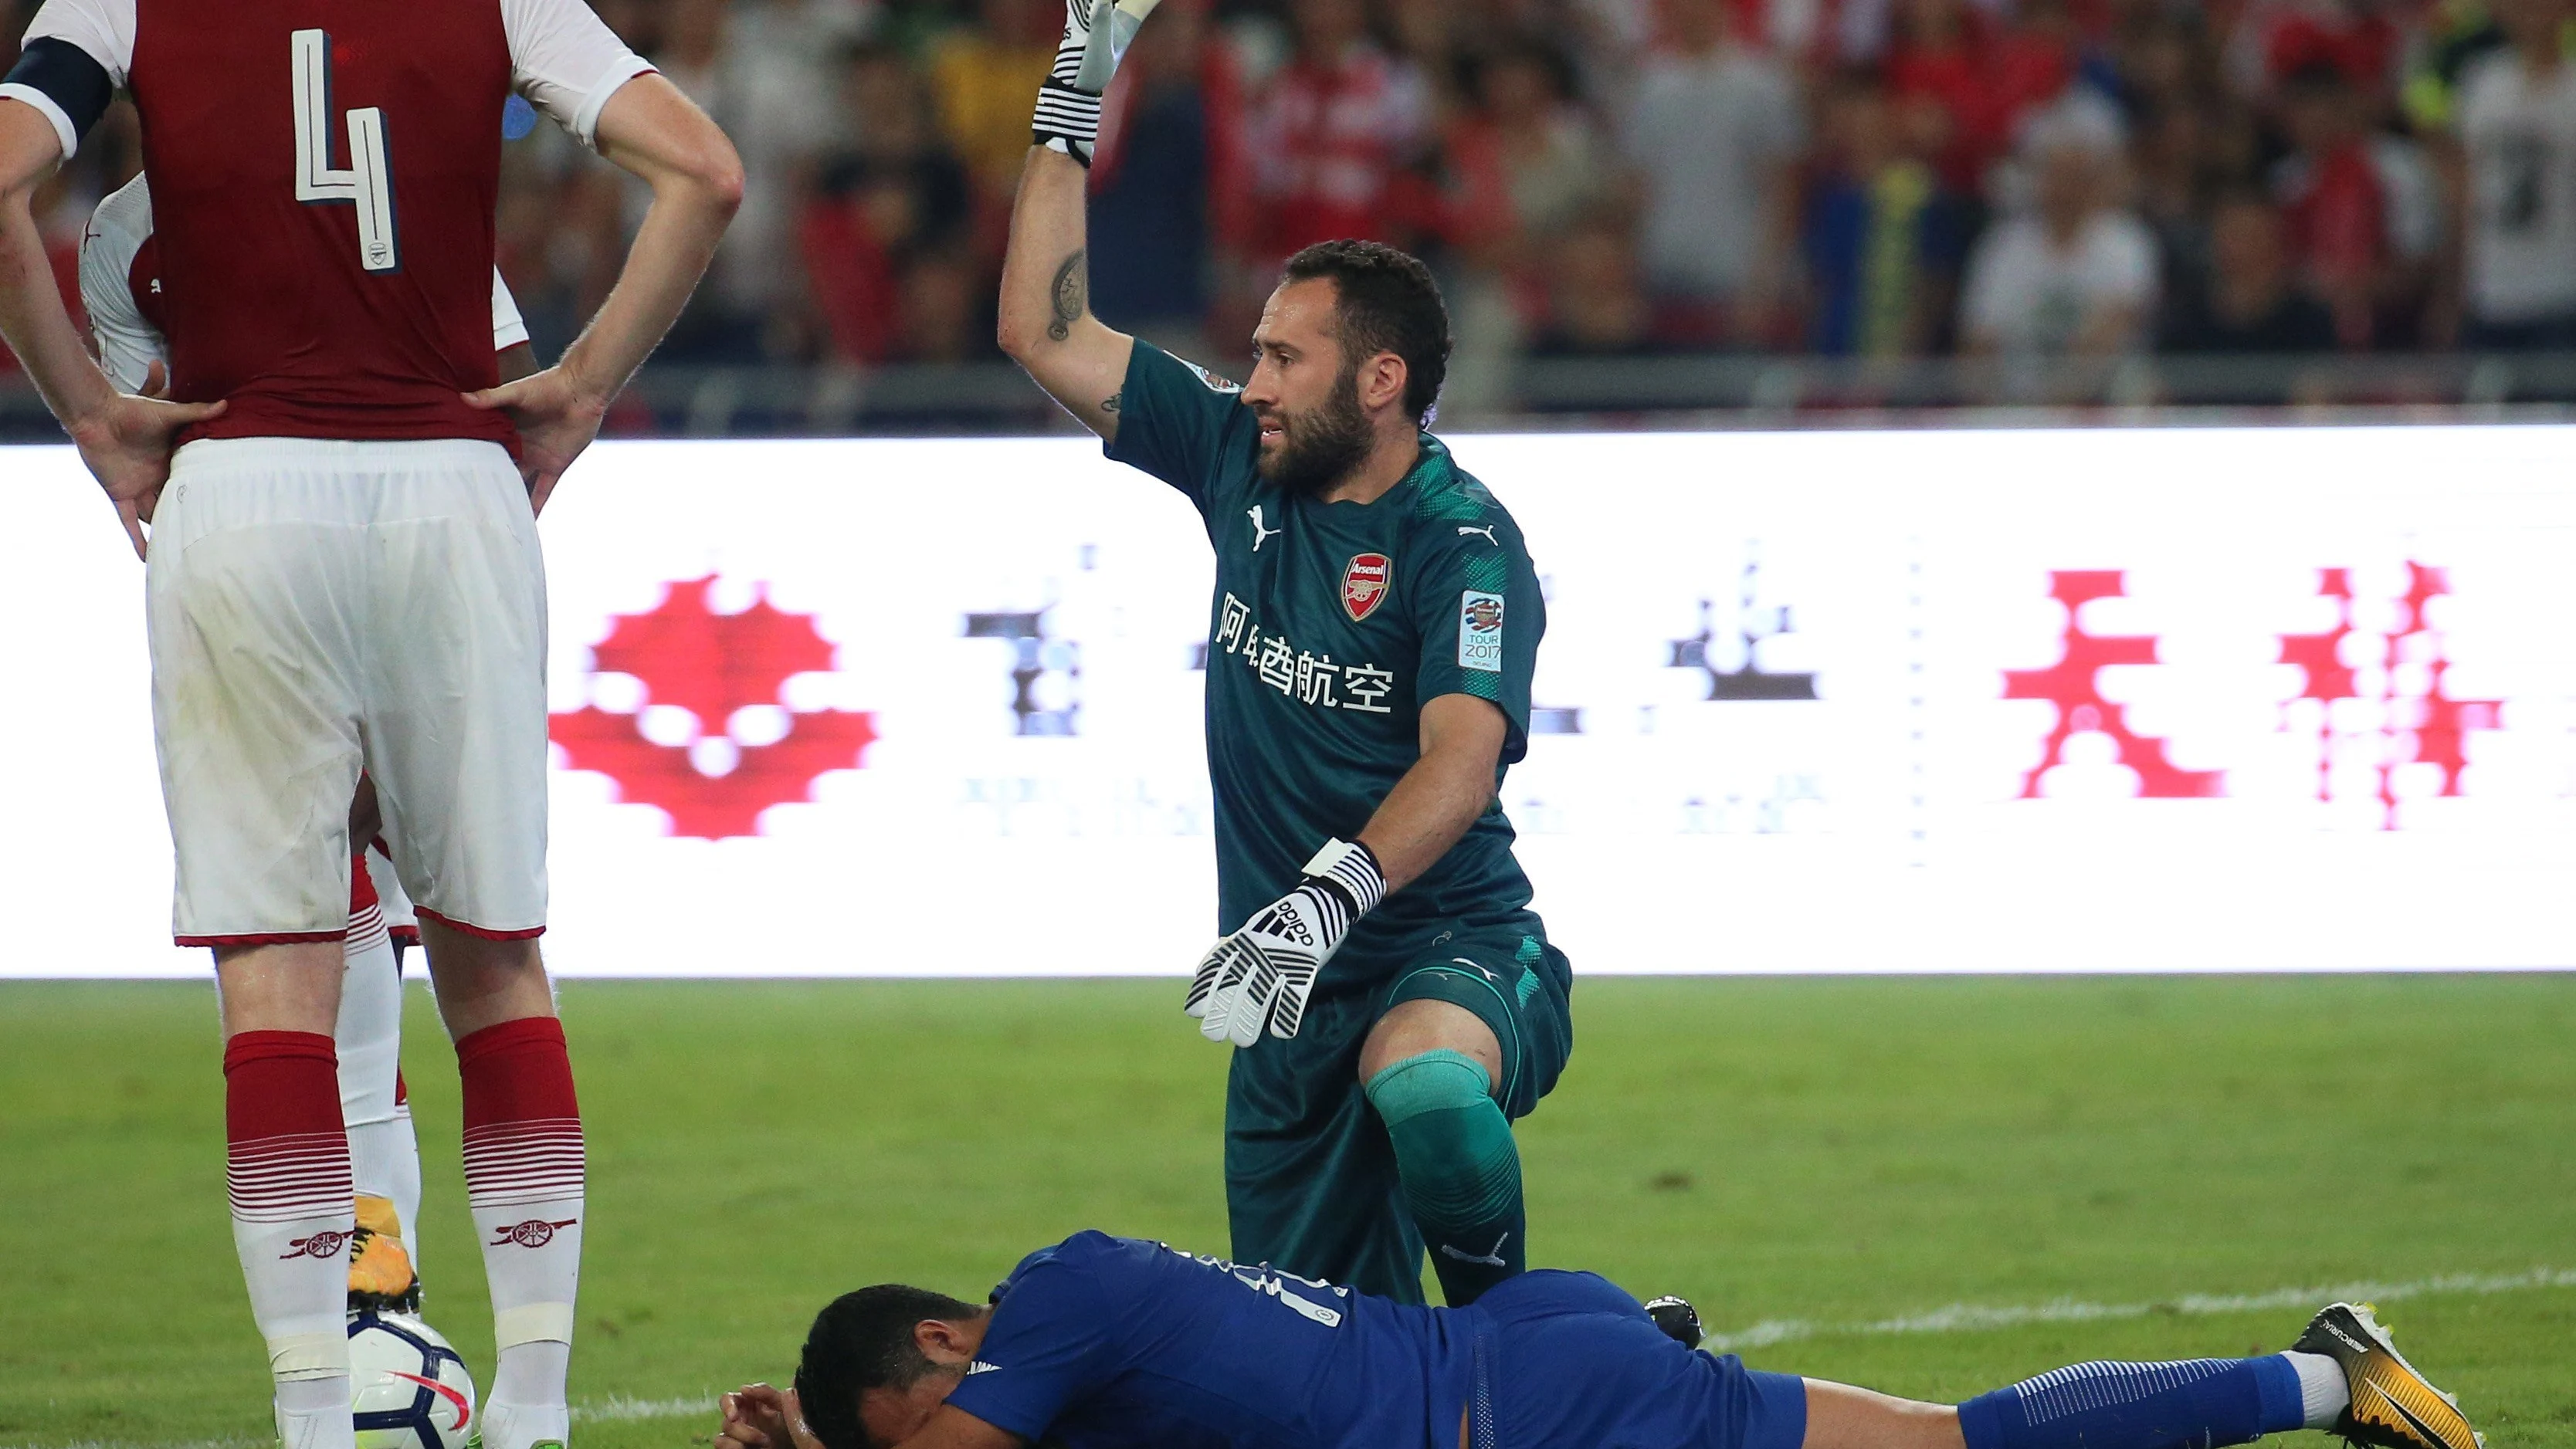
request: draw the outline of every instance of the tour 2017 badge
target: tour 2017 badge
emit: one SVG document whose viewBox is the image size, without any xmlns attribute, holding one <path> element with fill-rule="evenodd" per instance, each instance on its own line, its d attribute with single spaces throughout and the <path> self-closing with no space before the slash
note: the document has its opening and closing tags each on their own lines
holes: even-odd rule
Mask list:
<svg viewBox="0 0 2576 1449">
<path fill-rule="evenodd" d="M 1352 558 L 1347 565 L 1342 583 L 1342 602 L 1349 617 L 1355 622 L 1365 621 L 1384 601 L 1391 585 L 1391 560 L 1381 553 L 1363 553 Z"/>
<path fill-rule="evenodd" d="M 1499 673 L 1503 666 L 1503 622 L 1505 599 L 1500 594 L 1469 590 L 1462 593 L 1457 665 L 1462 669 Z"/>
</svg>

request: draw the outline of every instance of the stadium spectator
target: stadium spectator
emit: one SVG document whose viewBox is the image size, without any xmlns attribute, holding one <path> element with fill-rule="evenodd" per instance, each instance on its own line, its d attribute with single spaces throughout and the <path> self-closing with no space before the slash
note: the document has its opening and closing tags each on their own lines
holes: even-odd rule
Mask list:
<svg viewBox="0 0 2576 1449">
<path fill-rule="evenodd" d="M 1630 238 L 1613 214 L 1604 212 L 1578 222 L 1558 239 L 1551 253 L 1551 289 L 1546 320 L 1533 338 L 1531 352 L 1541 356 L 1609 356 L 1641 354 L 1658 350 L 1653 311 L 1641 283 Z"/>
<path fill-rule="evenodd" d="M 923 81 L 898 50 L 870 44 L 850 53 L 843 78 L 843 103 L 852 144 L 821 164 L 797 225 L 804 264 L 833 355 L 846 362 L 873 363 L 910 354 L 905 339 L 913 334 L 903 302 L 910 272 L 925 260 L 963 252 L 970 233 L 973 202 L 967 170 L 935 130 Z"/>
<path fill-rule="evenodd" d="M 2464 162 L 2465 204 L 2459 211 L 2468 345 L 2483 349 L 2576 348 L 2576 68 L 2565 59 L 2564 31 L 2571 15 L 2567 0 L 2498 0 L 2492 9 L 2511 46 L 2482 56 L 2463 73 L 2455 115 Z"/>
<path fill-rule="evenodd" d="M 1208 355 L 1193 345 L 1220 293 L 1220 278 L 1247 244 L 1250 223 L 1250 195 L 1241 135 L 1242 84 L 1234 52 L 1209 26 L 1205 0 L 1166 0 L 1137 40 L 1106 100 L 1102 130 L 1090 175 L 1091 274 L 1094 304 L 1104 317 L 1185 352 Z"/>
<path fill-rule="evenodd" d="M 1247 117 L 1245 146 L 1252 161 L 1254 267 L 1266 268 L 1309 243 L 1338 237 L 1410 242 L 1428 207 L 1419 169 L 1434 142 L 1430 88 L 1417 68 L 1380 48 L 1369 36 L 1363 0 L 1292 0 L 1296 52 L 1252 101 Z"/>
<path fill-rule="evenodd" d="M 1029 102 L 1051 66 L 1064 13 L 1055 0 L 977 0 L 974 23 L 942 35 L 929 49 L 928 66 L 941 124 L 950 146 L 965 163 L 993 220 L 988 249 L 998 254 L 1000 218 L 1005 214 L 1029 138 Z"/>
<path fill-rule="evenodd" d="M 2438 216 L 2430 171 L 2414 143 L 2373 129 L 2373 102 L 2343 65 L 2315 61 L 2292 74 L 2283 85 L 2281 111 L 2293 152 L 2276 167 L 2273 190 L 2286 209 L 2292 250 L 2306 285 L 2330 306 L 2341 346 L 2354 349 L 2413 342 L 2438 240 Z"/>
<path fill-rule="evenodd" d="M 2199 286 L 2175 299 L 2162 339 L 2165 350 L 2188 353 L 2299 353 L 2330 350 L 2336 342 L 2332 315 L 2320 302 L 2292 287 L 2279 211 L 2259 194 L 2239 193 L 2220 202 L 2209 229 L 2209 264 Z"/>
<path fill-rule="evenodd" d="M 1655 349 L 1776 348 L 1856 355 L 1936 355 L 1958 348 L 1962 259 L 2031 236 L 2033 134 L 2070 107 L 2117 112 L 2134 217 L 2153 234 L 2160 347 L 2205 334 L 2204 301 L 2269 293 L 2225 276 L 2212 228 L 2249 183 L 2271 190 L 2294 299 L 2325 302 L 2345 348 L 2576 346 L 2576 163 L 2527 165 L 2521 138 L 2576 147 L 2576 76 L 2546 40 L 2568 0 L 2244 0 L 1387 0 L 1170 0 L 1109 100 L 1093 185 L 1095 306 L 1182 348 L 1248 328 L 1278 258 L 1319 236 L 1378 236 L 1430 257 L 1457 304 L 1459 405 L 1502 405 L 1517 352 L 1575 347 L 1562 315 L 1620 316 L 1624 297 L 1577 308 L 1550 247 L 1580 245 L 1587 269 L 1637 279 Z M 1024 112 L 1062 16 L 1058 0 L 597 0 L 597 7 L 740 138 L 751 193 L 706 288 L 660 355 L 690 362 L 897 361 L 913 355 L 950 277 L 931 275 L 907 303 L 911 258 L 936 253 L 996 280 L 1003 203 L 1027 138 Z M 640 195 L 578 148 L 544 133 L 506 147 L 499 255 L 543 355 L 600 301 L 640 213 Z M 69 218 L 133 174 L 132 143 L 88 145 L 54 184 Z M 847 55 L 864 38 L 876 93 L 907 90 L 924 110 L 872 140 Z M 1613 269 L 1599 249 L 1624 235 L 1632 255 Z"/>
<path fill-rule="evenodd" d="M 1948 125 L 1939 164 L 1947 184 L 1966 195 L 1980 191 L 1987 167 L 2010 148 L 2023 115 L 2063 92 L 2072 74 L 2072 60 L 2054 23 L 2005 32 L 1992 17 L 1961 0 L 1896 0 L 1896 30 L 1885 65 L 1886 86 L 1899 97 L 1923 97 L 1937 104 Z"/>
<path fill-rule="evenodd" d="M 2144 347 L 2158 279 L 2153 236 L 2136 216 L 2114 204 L 2120 180 L 2119 153 L 2111 137 L 2076 118 L 2085 113 L 2069 110 L 2055 124 L 2035 129 L 2028 148 L 2033 170 L 2033 207 L 1999 222 L 1980 238 L 1970 258 L 1961 315 L 1963 349 L 1976 355 L 2105 356 Z"/>
<path fill-rule="evenodd" d="M 1866 72 L 1856 72 L 1834 84 L 1824 104 L 1830 158 L 1810 183 L 1799 233 L 1809 293 L 1807 346 L 1820 354 L 1883 357 L 1922 355 L 1934 346 L 1950 307 L 1968 228 L 1967 204 L 1948 189 L 1930 159 L 1940 148 L 1943 122 L 1934 103 L 1920 96 L 1891 100 Z"/>
<path fill-rule="evenodd" d="M 1623 129 L 1625 155 L 1640 177 L 1642 196 L 1639 241 L 1646 280 L 1671 332 L 1698 340 L 1759 341 L 1771 331 L 1771 311 L 1781 299 L 1794 189 L 1794 163 L 1805 137 L 1795 80 L 1780 61 L 1734 40 L 1725 0 L 1666 0 L 1661 9 L 1666 39 L 1644 65 Z"/>
</svg>

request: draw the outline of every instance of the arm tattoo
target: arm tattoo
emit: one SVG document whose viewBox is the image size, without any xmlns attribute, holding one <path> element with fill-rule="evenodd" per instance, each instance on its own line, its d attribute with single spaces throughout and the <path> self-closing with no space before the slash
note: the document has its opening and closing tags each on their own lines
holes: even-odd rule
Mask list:
<svg viewBox="0 0 2576 1449">
<path fill-rule="evenodd" d="M 1058 341 L 1067 340 L 1071 324 L 1087 312 L 1087 250 L 1078 248 L 1063 261 L 1055 275 L 1051 289 L 1053 318 L 1048 327 L 1049 338 Z"/>
</svg>

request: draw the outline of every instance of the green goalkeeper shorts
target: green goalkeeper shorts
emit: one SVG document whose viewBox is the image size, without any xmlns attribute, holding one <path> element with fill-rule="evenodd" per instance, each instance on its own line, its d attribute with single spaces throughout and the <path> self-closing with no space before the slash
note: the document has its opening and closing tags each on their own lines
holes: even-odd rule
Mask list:
<svg viewBox="0 0 2576 1449">
<path fill-rule="evenodd" d="M 1510 1119 L 1525 1117 L 1554 1085 L 1571 1052 L 1570 965 L 1543 937 L 1534 914 L 1508 923 L 1439 933 L 1408 958 L 1391 965 L 1334 957 L 1294 1039 L 1265 1038 L 1234 1055 L 1228 1086 L 1224 1157 L 1233 1257 L 1412 1303 L 1424 1302 L 1421 1276 L 1424 1246 L 1402 1196 L 1392 1146 L 1358 1076 L 1362 1050 L 1372 1027 L 1400 1002 L 1427 999 L 1453 1002 L 1480 1016 L 1500 1043 L 1503 1066 L 1497 1097 Z"/>
</svg>

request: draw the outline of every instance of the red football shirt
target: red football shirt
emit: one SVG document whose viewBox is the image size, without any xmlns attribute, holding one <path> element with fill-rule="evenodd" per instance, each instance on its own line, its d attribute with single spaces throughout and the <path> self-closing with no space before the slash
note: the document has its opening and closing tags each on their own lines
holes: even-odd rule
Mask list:
<svg viewBox="0 0 2576 1449">
<path fill-rule="evenodd" d="M 457 394 L 496 382 L 490 316 L 494 216 L 504 100 L 514 87 L 587 143 L 609 93 L 650 66 L 636 57 L 578 0 L 413 0 L 407 4 L 352 6 L 318 0 L 48 0 L 26 35 L 70 41 L 131 93 L 141 120 L 174 393 L 180 401 L 228 400 L 227 414 L 184 438 L 274 436 L 361 440 L 475 438 L 517 446 L 506 417 L 467 408 Z M 67 153 L 78 144 L 59 109 L 52 113 Z"/>
</svg>

